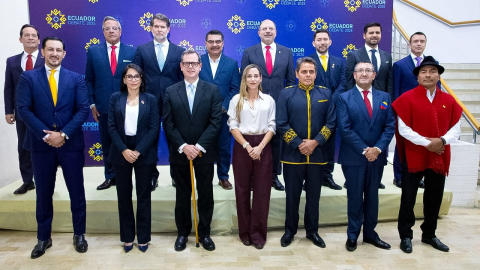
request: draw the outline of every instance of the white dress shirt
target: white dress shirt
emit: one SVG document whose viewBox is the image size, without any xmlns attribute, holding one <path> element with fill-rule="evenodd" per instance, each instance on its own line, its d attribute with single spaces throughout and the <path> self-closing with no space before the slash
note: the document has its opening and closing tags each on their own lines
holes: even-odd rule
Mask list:
<svg viewBox="0 0 480 270">
<path fill-rule="evenodd" d="M 193 101 L 196 92 L 198 81 L 199 83 L 199 79 L 197 77 L 197 79 L 195 82 L 191 83 L 185 80 L 184 81 L 186 88 L 187 98 L 190 98 L 191 96 L 189 85 L 192 84 L 193 84 Z M 184 143 L 178 148 L 178 152 L 181 154 L 183 153 L 183 149 L 187 144 L 188 143 Z M 194 145 L 204 153 L 206 153 L 206 151 L 202 146 L 197 143 L 197 144 Z"/>
<path fill-rule="evenodd" d="M 264 55 L 265 63 L 266 61 L 266 46 L 270 46 L 270 51 L 269 49 L 272 59 L 272 66 L 273 68 L 275 63 L 276 49 L 276 44 L 275 42 L 271 43 L 273 44 L 267 45 L 262 42 L 261 42 L 263 57 Z"/>
<path fill-rule="evenodd" d="M 163 43 L 160 43 L 155 40 L 154 41 L 155 55 L 158 55 L 158 48 L 157 44 L 162 44 L 162 51 L 165 58 L 165 62 L 166 64 L 166 60 L 167 56 L 169 47 L 169 42 L 167 38 Z"/>
<path fill-rule="evenodd" d="M 135 136 L 137 131 L 138 118 L 139 110 L 139 105 L 134 106 L 130 106 L 126 103 L 125 118 L 124 127 L 125 131 L 125 135 L 130 136 Z"/>
<path fill-rule="evenodd" d="M 414 64 L 415 68 L 417 66 L 417 62 L 415 58 L 417 57 L 415 54 L 411 53 L 410 55 Z M 423 55 L 420 56 L 421 58 L 420 64 L 422 62 L 425 56 Z"/>
<path fill-rule="evenodd" d="M 400 135 L 414 144 L 426 147 L 430 144 L 430 141 L 416 132 L 411 128 L 404 123 L 400 116 L 397 116 L 399 133 Z M 460 125 L 461 120 L 460 120 L 449 130 L 448 130 L 446 134 L 442 136 L 445 140 L 446 144 L 447 145 L 459 138 L 461 130 Z M 432 95 L 431 95 L 429 90 L 426 90 L 426 94 L 430 102 L 432 103 L 435 96 L 437 90 L 434 91 Z"/>
<path fill-rule="evenodd" d="M 216 73 L 220 60 L 221 56 L 221 53 L 220 55 L 216 60 L 215 62 L 213 59 L 209 56 L 211 55 L 208 55 L 211 69 L 212 71 L 212 76 L 214 80 Z"/>
<path fill-rule="evenodd" d="M 21 60 L 21 67 L 24 72 L 26 69 L 26 64 L 28 57 L 29 54 L 28 53 L 24 51 Z M 35 66 L 36 60 L 38 56 L 39 52 L 39 50 L 37 50 L 31 54 L 33 56 L 31 57 L 32 61 L 33 67 Z"/>
<path fill-rule="evenodd" d="M 369 58 L 372 63 L 371 55 L 371 51 L 369 50 L 376 49 L 375 56 L 377 60 L 377 71 L 380 70 L 381 62 L 381 60 L 378 46 L 375 48 L 373 48 L 365 44 L 365 47 Z"/>
<path fill-rule="evenodd" d="M 53 70 L 56 70 L 55 74 L 54 72 L 54 77 L 56 82 L 57 88 L 57 96 L 58 98 L 58 93 L 60 90 L 58 86 L 59 81 L 59 77 L 61 66 L 60 66 Z M 48 82 L 52 69 L 45 64 L 45 65 L 47 80 Z"/>
<path fill-rule="evenodd" d="M 360 86 L 356 85 L 356 86 L 359 91 L 362 98 L 364 98 L 364 97 L 363 91 L 369 91 L 368 95 L 367 93 L 367 98 L 368 98 L 372 109 L 373 111 L 373 104 L 372 97 L 373 99 L 372 91 L 372 87 L 371 87 L 367 90 L 362 89 Z"/>
<path fill-rule="evenodd" d="M 120 42 L 119 42 L 116 44 L 109 44 L 107 41 L 106 43 L 107 49 L 107 53 L 110 65 L 111 65 L 111 54 L 112 50 L 111 46 L 116 46 L 115 50 L 117 63 L 118 63 L 119 50 L 120 46 Z"/>
<path fill-rule="evenodd" d="M 231 99 L 228 112 L 229 120 L 228 118 L 227 124 L 230 130 L 237 129 L 243 134 L 248 135 L 259 135 L 264 134 L 270 131 L 275 134 L 276 127 L 275 116 L 275 100 L 270 96 L 259 92 L 259 97 L 254 101 L 253 108 L 249 103 L 247 98 L 244 98 L 243 110 L 240 113 L 240 122 L 237 118 L 236 113 L 237 113 L 236 108 L 240 98 L 240 94 L 237 94 Z"/>
</svg>

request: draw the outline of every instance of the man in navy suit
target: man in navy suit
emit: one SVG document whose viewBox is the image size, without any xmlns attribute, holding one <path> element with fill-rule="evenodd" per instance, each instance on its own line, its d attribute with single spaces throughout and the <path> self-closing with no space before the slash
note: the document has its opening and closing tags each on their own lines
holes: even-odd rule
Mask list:
<svg viewBox="0 0 480 270">
<path fill-rule="evenodd" d="M 26 149 L 30 150 L 36 183 L 37 200 L 36 204 L 37 234 L 38 242 L 31 254 L 32 259 L 42 256 L 47 248 L 52 247 L 51 230 L 51 225 L 53 217 L 53 196 L 56 178 L 57 167 L 61 166 L 63 174 L 70 197 L 74 235 L 73 243 L 77 252 L 87 252 L 88 246 L 84 236 L 86 224 L 86 207 L 83 172 L 84 162 L 84 141 L 82 125 L 88 116 L 88 95 L 83 76 L 68 70 L 60 66 L 65 55 L 65 49 L 63 41 L 56 37 L 47 37 L 42 42 L 42 53 L 45 58 L 45 66 L 22 74 L 17 90 L 17 107 L 20 118 L 25 122 L 27 129 L 24 145 Z"/>
<path fill-rule="evenodd" d="M 247 65 L 254 64 L 260 67 L 262 78 L 262 84 L 263 92 L 270 95 L 277 102 L 281 90 L 287 86 L 295 85 L 296 80 L 292 53 L 290 49 L 275 42 L 276 33 L 276 25 L 269 19 L 263 21 L 260 25 L 258 33 L 262 42 L 245 49 L 241 64 L 241 68 L 242 74 Z M 277 177 L 281 174 L 281 167 L 280 158 L 282 141 L 280 136 L 276 134 L 272 138 L 271 143 L 272 149 L 273 171 L 272 187 L 278 190 L 286 190 Z"/>
<path fill-rule="evenodd" d="M 420 65 L 424 58 L 425 57 L 423 53 L 426 47 L 426 35 L 421 32 L 415 32 L 410 38 L 409 47 L 411 51 L 411 54 L 398 61 L 393 64 L 394 99 L 395 100 L 404 93 L 418 86 L 419 84 L 417 78 L 413 72 L 414 68 Z M 395 147 L 394 162 L 393 160 L 394 178 L 393 182 L 397 187 L 401 188 L 402 167 L 399 158 L 397 147 Z M 422 179 L 418 187 L 424 188 L 424 181 Z"/>
<path fill-rule="evenodd" d="M 337 96 L 346 91 L 345 86 L 346 82 L 345 77 L 345 68 L 341 59 L 332 55 L 330 55 L 328 50 L 332 43 L 329 32 L 327 30 L 321 29 L 314 33 L 312 45 L 316 49 L 316 53 L 310 55 L 317 63 L 317 76 L 315 80 L 315 85 L 323 86 L 331 90 L 333 102 L 336 102 Z M 335 190 L 340 190 L 343 188 L 334 182 L 332 172 L 333 174 L 335 159 L 335 146 L 336 128 L 331 129 L 332 134 L 325 144 L 324 148 L 326 151 L 328 163 L 325 167 L 325 175 L 322 185 Z"/>
<path fill-rule="evenodd" d="M 336 106 L 337 118 L 337 129 L 341 138 L 341 142 L 338 163 L 342 165 L 342 169 L 347 184 L 348 212 L 347 241 L 345 246 L 348 251 L 354 251 L 357 246 L 357 240 L 363 222 L 363 242 L 369 243 L 379 248 L 390 249 L 390 245 L 381 240 L 375 230 L 378 219 L 378 187 L 383 174 L 384 167 L 387 163 L 387 156 L 388 146 L 395 132 L 395 118 L 391 107 L 389 95 L 372 87 L 372 82 L 376 75 L 373 66 L 370 62 L 359 62 L 355 67 L 354 75 L 356 86 L 339 96 Z"/>
<path fill-rule="evenodd" d="M 138 46 L 135 54 L 134 63 L 141 67 L 145 74 L 146 86 L 146 92 L 155 96 L 158 102 L 158 107 L 161 119 L 166 88 L 174 84 L 183 80 L 183 75 L 180 68 L 181 56 L 184 49 L 174 44 L 167 39 L 170 29 L 170 22 L 168 17 L 161 13 L 157 13 L 150 22 L 150 27 L 154 40 L 145 44 Z M 159 172 L 155 165 L 152 177 L 152 192 L 158 184 Z M 172 185 L 175 186 L 175 180 L 171 168 Z"/>
<path fill-rule="evenodd" d="M 35 187 L 33 180 L 33 173 L 30 152 L 23 148 L 23 144 L 26 131 L 26 127 L 23 121 L 17 116 L 16 101 L 16 89 L 21 75 L 23 71 L 29 70 L 40 67 L 44 65 L 44 59 L 40 57 L 38 48 L 40 41 L 40 36 L 37 29 L 32 25 L 26 24 L 21 27 L 19 40 L 24 48 L 24 52 L 8 58 L 7 61 L 5 75 L 4 97 L 5 109 L 5 118 L 7 123 L 11 125 L 16 124 L 16 128 L 18 141 L 17 147 L 20 172 L 22 177 L 23 183 L 19 188 L 14 191 L 14 194 L 24 194 L 29 190 L 33 190 Z"/>
<path fill-rule="evenodd" d="M 104 168 L 105 181 L 97 187 L 97 190 L 107 189 L 116 183 L 112 164 L 108 160 L 109 150 L 112 142 L 108 132 L 108 113 L 111 93 L 120 91 L 121 74 L 126 65 L 132 62 L 135 54 L 135 49 L 131 46 L 120 43 L 120 39 L 122 32 L 120 22 L 112 16 L 106 16 L 103 21 L 102 28 L 105 39 L 105 43 L 90 47 L 87 53 L 87 61 L 85 75 L 85 80 L 89 95 L 89 102 L 94 120 L 99 123 L 100 136 L 103 153 Z"/>
<path fill-rule="evenodd" d="M 215 84 L 219 89 L 222 96 L 222 124 L 218 141 L 219 147 L 219 159 L 217 163 L 217 175 L 219 180 L 219 184 L 224 189 L 229 190 L 233 188 L 229 180 L 229 172 L 231 156 L 230 150 L 231 148 L 231 134 L 227 125 L 229 104 L 232 97 L 239 92 L 240 82 L 240 75 L 237 61 L 223 54 L 224 38 L 223 33 L 217 30 L 212 30 L 207 33 L 205 42 L 208 53 L 201 56 L 202 68 L 199 75 L 200 79 L 207 82 Z"/>
</svg>

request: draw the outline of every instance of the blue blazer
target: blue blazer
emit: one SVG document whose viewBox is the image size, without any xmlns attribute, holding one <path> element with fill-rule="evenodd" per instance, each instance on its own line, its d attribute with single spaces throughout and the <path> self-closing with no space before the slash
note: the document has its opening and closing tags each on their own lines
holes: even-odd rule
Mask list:
<svg viewBox="0 0 480 270">
<path fill-rule="evenodd" d="M 199 75 L 200 79 L 207 82 L 215 84 L 218 88 L 222 97 L 222 107 L 226 110 L 228 110 L 230 101 L 233 96 L 239 93 L 240 81 L 240 76 L 239 69 L 237 61 L 223 54 L 221 56 L 216 73 L 215 78 L 213 78 L 212 72 L 208 55 L 208 53 L 201 56 L 202 68 Z"/>
<path fill-rule="evenodd" d="M 122 73 L 126 65 L 134 61 L 135 49 L 130 45 L 126 45 L 120 43 L 119 53 L 117 63 L 117 67 L 114 76 L 112 73 L 106 43 L 103 43 L 89 48 L 87 54 L 87 61 L 85 75 L 85 81 L 87 86 L 89 97 L 89 104 L 95 104 L 97 110 L 101 113 L 107 113 L 109 108 L 110 97 L 112 93 L 121 91 L 120 89 L 122 78 Z"/>
<path fill-rule="evenodd" d="M 314 83 L 317 85 L 323 86 L 331 90 L 332 94 L 332 97 L 335 102 L 340 94 L 346 91 L 345 65 L 341 59 L 335 56 L 329 55 L 327 68 L 327 72 L 325 72 L 322 65 L 317 53 L 315 53 L 309 56 L 314 59 L 317 63 L 317 76 Z M 328 73 L 328 78 L 326 77 Z"/>
<path fill-rule="evenodd" d="M 158 103 L 153 95 L 146 93 L 140 93 L 139 98 L 139 110 L 137 126 L 137 132 L 135 136 L 135 148 L 141 155 L 132 165 L 140 165 L 155 164 L 158 160 L 156 143 L 159 131 L 159 122 Z M 108 160 L 110 163 L 120 165 L 127 165 L 131 164 L 124 158 L 122 152 L 127 149 L 126 143 L 125 126 L 125 115 L 127 96 L 127 92 L 116 92 L 111 96 L 108 114 L 108 130 L 113 143 L 110 149 Z"/>
<path fill-rule="evenodd" d="M 241 63 L 241 73 L 250 64 L 255 64 L 260 67 L 260 69 L 262 76 L 262 83 L 263 93 L 268 94 L 273 97 L 275 101 L 277 101 L 281 90 L 288 86 L 296 85 L 296 78 L 294 68 L 292 51 L 290 49 L 277 43 L 276 44 L 275 60 L 271 76 L 268 75 L 265 57 L 264 59 L 261 43 L 257 44 L 245 49 Z"/>
<path fill-rule="evenodd" d="M 387 93 L 372 88 L 372 118 L 370 118 L 363 98 L 358 89 L 355 87 L 350 90 L 340 95 L 336 103 L 337 123 L 337 131 L 340 135 L 341 141 L 338 163 L 343 165 L 352 166 L 366 166 L 368 161 L 362 154 L 365 148 L 370 147 L 378 147 L 382 152 L 372 164 L 378 166 L 384 166 L 387 162 L 388 145 L 392 139 L 395 132 L 395 117 L 391 105 L 390 97 Z"/>
<path fill-rule="evenodd" d="M 4 92 L 5 114 L 12 114 L 16 113 L 16 91 L 18 83 L 19 83 L 20 77 L 23 72 L 21 65 L 21 60 L 24 52 L 20 53 L 20 54 L 7 58 L 6 65 L 5 77 Z M 44 58 L 39 51 L 37 59 L 35 62 L 34 69 L 44 66 Z"/>
<path fill-rule="evenodd" d="M 54 149 L 42 140 L 46 134 L 42 130 L 58 131 L 62 131 L 69 137 L 61 148 L 68 151 L 84 149 L 84 140 L 82 126 L 89 114 L 88 95 L 86 86 L 82 75 L 73 72 L 63 67 L 60 70 L 58 86 L 58 94 L 57 105 L 54 106 L 52 97 L 46 73 L 45 66 L 29 71 L 25 71 L 21 76 L 17 91 L 17 103 L 18 113 L 20 117 L 28 127 L 24 143 L 24 148 L 31 151 L 45 151 Z"/>
<path fill-rule="evenodd" d="M 163 69 L 161 72 L 158 64 L 153 41 L 152 41 L 145 44 L 138 46 L 135 55 L 134 62 L 141 67 L 145 74 L 146 86 L 146 92 L 155 96 L 159 105 L 163 105 L 166 88 L 174 84 L 183 80 L 183 74 L 180 68 L 181 56 L 184 50 L 183 48 L 176 45 L 169 41 L 169 48 Z"/>
</svg>

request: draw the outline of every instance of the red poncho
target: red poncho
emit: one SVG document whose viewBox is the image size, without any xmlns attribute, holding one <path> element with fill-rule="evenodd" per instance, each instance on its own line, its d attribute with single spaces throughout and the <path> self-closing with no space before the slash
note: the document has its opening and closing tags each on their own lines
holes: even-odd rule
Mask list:
<svg viewBox="0 0 480 270">
<path fill-rule="evenodd" d="M 453 97 L 437 88 L 433 102 L 430 102 L 426 94 L 427 89 L 420 85 L 415 88 L 403 94 L 391 104 L 395 113 L 401 118 L 403 122 L 419 135 L 430 138 L 438 138 L 446 134 L 460 119 L 462 113 L 462 109 L 456 102 Z M 416 145 L 401 136 L 398 131 L 398 122 L 395 136 L 401 162 L 406 157 L 408 165 L 408 171 L 413 173 L 430 169 L 439 174 L 448 175 L 451 155 L 450 150 L 450 145 L 446 145 L 444 153 L 440 155 L 433 152 L 428 151 L 424 146 Z"/>
</svg>

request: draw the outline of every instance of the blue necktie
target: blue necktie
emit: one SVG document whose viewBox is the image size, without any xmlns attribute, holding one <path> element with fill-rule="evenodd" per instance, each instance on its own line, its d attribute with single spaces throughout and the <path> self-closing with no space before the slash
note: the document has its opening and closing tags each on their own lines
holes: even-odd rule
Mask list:
<svg viewBox="0 0 480 270">
<path fill-rule="evenodd" d="M 377 73 L 378 71 L 377 63 L 377 59 L 375 55 L 375 52 L 378 50 L 372 49 L 370 50 L 371 54 L 371 61 L 374 67 L 375 72 Z"/>
<path fill-rule="evenodd" d="M 195 95 L 194 90 L 194 86 L 193 84 L 189 84 L 188 86 L 189 90 L 188 100 L 190 109 L 191 114 L 192 113 L 194 98 Z"/>
<path fill-rule="evenodd" d="M 163 53 L 162 46 L 164 45 L 160 44 L 157 44 L 158 49 L 157 54 L 157 61 L 159 65 L 160 70 L 162 71 L 165 63 L 165 57 Z"/>
</svg>

